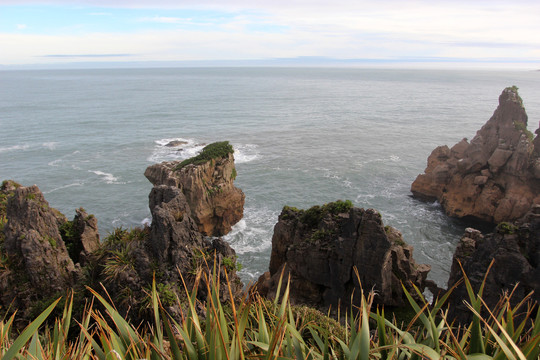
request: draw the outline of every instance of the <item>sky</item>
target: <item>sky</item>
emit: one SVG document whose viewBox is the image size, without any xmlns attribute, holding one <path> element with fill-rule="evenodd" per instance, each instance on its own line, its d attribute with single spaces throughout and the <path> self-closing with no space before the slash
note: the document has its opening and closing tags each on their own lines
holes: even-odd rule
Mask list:
<svg viewBox="0 0 540 360">
<path fill-rule="evenodd" d="M 449 0 L 249 0 L 114 0 L 80 0 L 76 1 L 54 0 L 0 0 L 0 65 L 57 64 L 79 62 L 193 62 L 284 59 L 326 59 L 382 62 L 482 63 L 519 65 L 540 69 L 540 0 Z"/>
</svg>

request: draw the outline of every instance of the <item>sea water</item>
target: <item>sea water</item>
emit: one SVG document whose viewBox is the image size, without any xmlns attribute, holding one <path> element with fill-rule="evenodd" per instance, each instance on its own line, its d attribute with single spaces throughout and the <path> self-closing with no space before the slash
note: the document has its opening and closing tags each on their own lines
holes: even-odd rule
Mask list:
<svg viewBox="0 0 540 360">
<path fill-rule="evenodd" d="M 24 185 L 37 184 L 51 204 L 72 219 L 76 208 L 83 207 L 98 218 L 102 239 L 116 227 L 131 228 L 149 222 L 148 195 L 152 186 L 142 173 L 153 163 L 192 157 L 209 142 L 228 140 L 233 144 L 238 175 L 235 183 L 246 195 L 244 217 L 225 238 L 235 249 L 243 266 L 241 277 L 247 284 L 268 269 L 273 229 L 283 205 L 305 208 L 341 199 L 350 199 L 357 207 L 374 208 L 382 214 L 384 222 L 399 229 L 407 242 L 414 246 L 416 262 L 433 265 L 430 277 L 443 287 L 447 279 L 453 251 L 466 225 L 445 216 L 438 203 L 424 203 L 411 198 L 410 185 L 418 174 L 423 172 L 430 152 L 438 145 L 452 145 L 466 137 L 471 139 L 497 108 L 499 95 L 506 86 L 518 86 L 529 116 L 529 129 L 534 132 L 540 119 L 540 72 L 528 71 L 389 70 L 342 68 L 178 68 L 174 69 L 145 69 L 0 71 L 0 179 L 12 179 Z M 179 148 L 165 146 L 172 139 L 188 142 Z"/>
</svg>

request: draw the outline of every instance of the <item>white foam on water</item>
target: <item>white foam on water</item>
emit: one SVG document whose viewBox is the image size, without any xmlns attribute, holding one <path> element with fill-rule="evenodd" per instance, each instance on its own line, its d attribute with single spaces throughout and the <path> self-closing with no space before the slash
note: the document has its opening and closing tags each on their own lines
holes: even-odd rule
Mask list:
<svg viewBox="0 0 540 360">
<path fill-rule="evenodd" d="M 63 160 L 61 159 L 55 159 L 57 160 L 50 161 L 48 164 L 48 166 L 58 167 L 59 165 Z"/>
<path fill-rule="evenodd" d="M 19 150 L 25 150 L 29 148 L 29 145 L 25 144 L 23 145 L 17 145 L 5 147 L 0 147 L 0 153 L 5 152 L 7 152 Z"/>
<path fill-rule="evenodd" d="M 117 177 L 116 177 L 112 174 L 103 172 L 98 170 L 89 170 L 87 171 L 95 174 L 103 178 L 104 181 L 108 184 L 126 184 L 123 182 L 119 182 Z"/>
<path fill-rule="evenodd" d="M 207 144 L 195 139 L 179 138 L 164 138 L 155 141 L 155 144 L 153 152 L 147 159 L 149 161 L 154 163 L 166 161 L 182 160 L 194 157 L 194 156 L 198 155 Z M 234 151 L 235 163 L 247 163 L 259 159 L 260 155 L 258 150 L 258 146 L 254 144 L 233 144 Z M 186 142 L 177 146 L 166 146 L 173 141 L 175 141 Z"/>
<path fill-rule="evenodd" d="M 393 162 L 400 162 L 401 160 L 399 156 L 395 155 L 390 155 L 390 160 Z"/>
<path fill-rule="evenodd" d="M 273 232 L 273 228 L 278 218 L 279 212 L 264 208 L 255 209 L 253 208 L 246 208 L 244 212 L 244 218 L 234 225 L 230 233 L 223 237 L 230 244 L 239 255 L 250 253 L 258 253 L 265 252 L 271 249 L 271 240 Z"/>
<path fill-rule="evenodd" d="M 155 141 L 155 144 L 153 152 L 147 159 L 149 161 L 155 163 L 166 161 L 183 160 L 197 155 L 205 145 L 197 142 L 193 139 L 177 138 L 164 138 Z M 185 142 L 186 143 L 176 146 L 166 146 L 173 141 Z"/>
<path fill-rule="evenodd" d="M 76 186 L 82 186 L 85 184 L 82 182 L 75 182 L 77 183 L 73 183 L 65 185 L 55 188 L 52 189 L 48 191 L 42 193 L 47 194 L 48 194 L 56 191 L 68 188 Z"/>
<path fill-rule="evenodd" d="M 233 144 L 235 162 L 236 164 L 247 163 L 256 160 L 260 158 L 260 154 L 258 150 L 258 146 L 255 144 Z"/>
<path fill-rule="evenodd" d="M 42 144 L 42 148 L 43 147 L 49 150 L 53 150 L 57 148 L 56 147 L 58 143 L 56 142 L 46 142 Z"/>
<path fill-rule="evenodd" d="M 141 221 L 141 225 L 146 226 L 150 226 L 152 221 L 151 217 L 147 217 L 145 218 Z"/>
</svg>

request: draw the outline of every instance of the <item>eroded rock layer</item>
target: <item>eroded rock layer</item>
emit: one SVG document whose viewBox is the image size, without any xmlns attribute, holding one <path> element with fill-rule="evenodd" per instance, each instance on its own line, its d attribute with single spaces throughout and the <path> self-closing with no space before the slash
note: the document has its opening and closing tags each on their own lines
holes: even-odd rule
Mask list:
<svg viewBox="0 0 540 360">
<path fill-rule="evenodd" d="M 183 195 L 187 204 L 188 214 L 195 222 L 200 233 L 209 236 L 221 236 L 226 234 L 230 231 L 232 226 L 242 218 L 245 196 L 242 191 L 233 184 L 236 174 L 233 154 L 229 153 L 224 156 L 213 159 L 197 165 L 191 164 L 179 168 L 181 161 L 164 162 L 150 166 L 145 170 L 145 175 L 154 186 L 165 186 L 178 189 Z"/>
<path fill-rule="evenodd" d="M 491 263 L 493 263 L 486 278 L 482 298 L 492 310 L 503 294 L 513 292 L 512 303 L 516 303 L 523 300 L 529 293 L 534 292 L 532 296 L 534 301 L 540 302 L 540 206 L 535 206 L 524 218 L 514 224 L 504 222 L 499 224 L 494 233 L 484 234 L 477 230 L 470 228 L 466 229 L 456 248 L 448 282 L 448 288 L 452 287 L 459 282 L 463 275 L 461 267 L 473 286 L 474 292 L 478 292 Z M 463 322 L 470 320 L 471 313 L 462 301 L 469 299 L 465 286 L 461 284 L 453 292 L 449 300 L 452 314 Z"/>
<path fill-rule="evenodd" d="M 71 222 L 57 210 L 51 208 L 36 185 L 25 187 L 10 181 L 4 181 L 0 190 L 0 317 L 6 316 L 6 311 L 18 310 L 21 323 L 16 327 L 25 327 L 24 320 L 32 320 L 50 303 L 74 289 L 74 309 L 83 310 L 86 297 L 92 298 L 86 286 L 107 293 L 121 313 L 138 323 L 149 315 L 149 293 L 154 280 L 163 305 L 171 315 L 180 318 L 182 304 L 176 300 L 185 296 L 184 283 L 189 289 L 197 285 L 199 301 L 205 302 L 208 288 L 198 279 L 212 276 L 214 269 L 219 269 L 216 281 L 221 283 L 219 295 L 223 301 L 239 294 L 243 286 L 237 274 L 236 253 L 224 240 L 217 238 L 211 239 L 203 235 L 225 234 L 242 215 L 244 194 L 232 185 L 235 173 L 232 154 L 228 153 L 177 170 L 167 163 L 148 168 L 147 175 L 155 185 L 148 197 L 153 222 L 149 227 L 129 229 L 116 228 L 102 243 L 99 238 L 97 219 L 80 208 Z"/>
<path fill-rule="evenodd" d="M 292 302 L 312 305 L 322 309 L 335 308 L 339 304 L 347 306 L 354 291 L 356 301 L 360 301 L 360 281 L 364 290 L 370 291 L 373 287 L 376 293 L 375 303 L 401 307 L 405 301 L 401 283 L 411 290 L 411 282 L 423 290 L 430 266 L 416 264 L 412 256 L 413 248 L 403 242 L 401 233 L 392 227 L 384 226 L 380 214 L 371 208 L 366 210 L 352 207 L 350 202 L 338 202 L 317 206 L 305 211 L 287 207 L 284 208 L 274 229 L 269 273 L 262 275 L 256 286 L 263 295 L 275 297 L 280 275 L 284 271 L 284 279 L 291 276 L 291 287 L 290 294 Z M 355 267 L 358 271 L 358 278 L 355 273 Z"/>
<path fill-rule="evenodd" d="M 540 203 L 540 143 L 537 137 L 533 142 L 533 136 L 527 129 L 527 115 L 516 87 L 509 87 L 504 90 L 499 98 L 499 105 L 490 120 L 481 128 L 470 142 L 465 139 L 450 148 L 446 145 L 437 147 L 428 158 L 428 164 L 424 174 L 420 174 L 412 184 L 411 191 L 415 197 L 427 200 L 438 200 L 448 215 L 461 218 L 471 218 L 493 223 L 519 219 L 529 211 L 532 205 Z"/>
</svg>

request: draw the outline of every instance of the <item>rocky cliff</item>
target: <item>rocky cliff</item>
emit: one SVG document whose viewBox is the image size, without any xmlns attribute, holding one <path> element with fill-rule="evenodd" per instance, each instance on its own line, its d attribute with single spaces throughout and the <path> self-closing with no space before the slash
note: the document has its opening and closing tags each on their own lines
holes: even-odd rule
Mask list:
<svg viewBox="0 0 540 360">
<path fill-rule="evenodd" d="M 493 223 L 516 220 L 525 215 L 533 204 L 540 204 L 540 141 L 537 136 L 533 142 L 533 136 L 527 129 L 527 115 L 516 87 L 510 87 L 503 90 L 499 98 L 499 105 L 493 115 L 469 143 L 465 138 L 451 148 L 447 146 L 438 146 L 430 155 L 425 173 L 418 176 L 412 185 L 411 191 L 415 197 L 427 200 L 438 200 L 448 215 L 461 218 L 470 218 Z"/>
<path fill-rule="evenodd" d="M 199 284 L 198 296 L 203 303 L 206 299 L 207 287 L 197 281 L 203 272 L 211 276 L 213 268 L 220 269 L 219 281 L 225 284 L 228 276 L 229 286 L 220 286 L 220 299 L 225 300 L 240 293 L 243 286 L 236 272 L 236 253 L 223 239 L 206 239 L 205 234 L 225 233 L 242 213 L 244 194 L 232 185 L 235 171 L 232 154 L 213 154 L 210 160 L 192 164 L 176 164 L 170 169 L 170 163 L 148 168 L 147 175 L 155 184 L 148 198 L 153 221 L 149 228 L 116 229 L 101 243 L 99 239 L 97 219 L 82 209 L 77 210 L 74 219 L 70 221 L 58 211 L 50 207 L 37 186 L 24 187 L 11 181 L 4 181 L 0 193 L 0 318 L 8 309 L 20 311 L 19 319 L 32 319 L 53 300 L 73 289 L 75 293 L 75 309 L 83 309 L 85 297 L 90 296 L 85 286 L 101 291 L 107 291 L 119 311 L 137 323 L 148 316 L 148 293 L 154 278 L 163 304 L 169 313 L 179 318 L 180 308 L 176 299 L 185 296 L 184 283 L 190 288 Z M 216 189 L 213 193 L 207 189 Z"/>
<path fill-rule="evenodd" d="M 241 190 L 235 187 L 233 183 L 236 177 L 236 172 L 232 147 L 226 141 L 207 145 L 198 157 L 181 162 L 179 161 L 165 162 L 153 165 L 147 168 L 145 175 L 154 186 L 165 186 L 177 189 L 184 195 L 187 206 L 183 209 L 188 211 L 188 215 L 194 220 L 200 233 L 209 236 L 221 236 L 229 232 L 232 226 L 242 218 L 245 196 Z"/>
<path fill-rule="evenodd" d="M 373 288 L 377 294 L 375 303 L 397 306 L 403 305 L 405 301 L 401 283 L 411 290 L 411 282 L 423 290 L 430 266 L 416 264 L 412 256 L 413 248 L 403 242 L 401 234 L 390 226 L 384 227 L 380 214 L 374 210 L 354 208 L 350 202 L 337 201 L 320 207 L 316 206 L 306 210 L 285 207 L 280 215 L 274 231 L 269 272 L 262 275 L 256 286 L 263 295 L 270 297 L 275 296 L 280 275 L 284 270 L 285 280 L 289 274 L 291 278 L 290 296 L 293 303 L 304 303 L 326 310 L 330 305 L 335 309 L 339 303 L 347 307 L 354 291 L 357 295 L 355 300 L 360 301 L 358 279 L 367 292 Z M 359 278 L 355 275 L 354 267 L 358 268 Z"/>
<path fill-rule="evenodd" d="M 96 228 L 92 230 L 95 220 L 81 209 L 77 210 L 76 223 L 80 226 L 85 238 L 84 244 L 80 242 L 80 237 L 74 242 L 64 236 L 71 223 L 65 216 L 50 206 L 37 186 L 24 187 L 12 181 L 4 181 L 0 190 L 2 205 L 0 209 L 3 231 L 0 237 L 0 307 L 8 308 L 12 306 L 23 314 L 30 314 L 35 305 L 49 298 L 63 294 L 81 279 L 82 273 L 80 265 L 75 263 L 69 252 L 78 258 L 84 255 L 100 244 Z"/>
<path fill-rule="evenodd" d="M 463 276 L 459 263 L 461 264 L 475 291 L 477 292 L 492 261 L 493 265 L 487 276 L 482 298 L 492 310 L 504 292 L 509 293 L 513 291 L 513 303 L 519 302 L 533 290 L 532 300 L 540 302 L 540 206 L 536 205 L 527 215 L 514 224 L 504 222 L 499 224 L 494 233 L 484 234 L 477 230 L 468 228 L 460 240 L 454 253 L 452 266 L 448 283 L 449 288 L 455 285 Z M 465 287 L 462 283 L 454 291 L 449 299 L 451 314 L 463 322 L 470 320 L 470 312 L 462 301 L 469 298 Z"/>
</svg>

